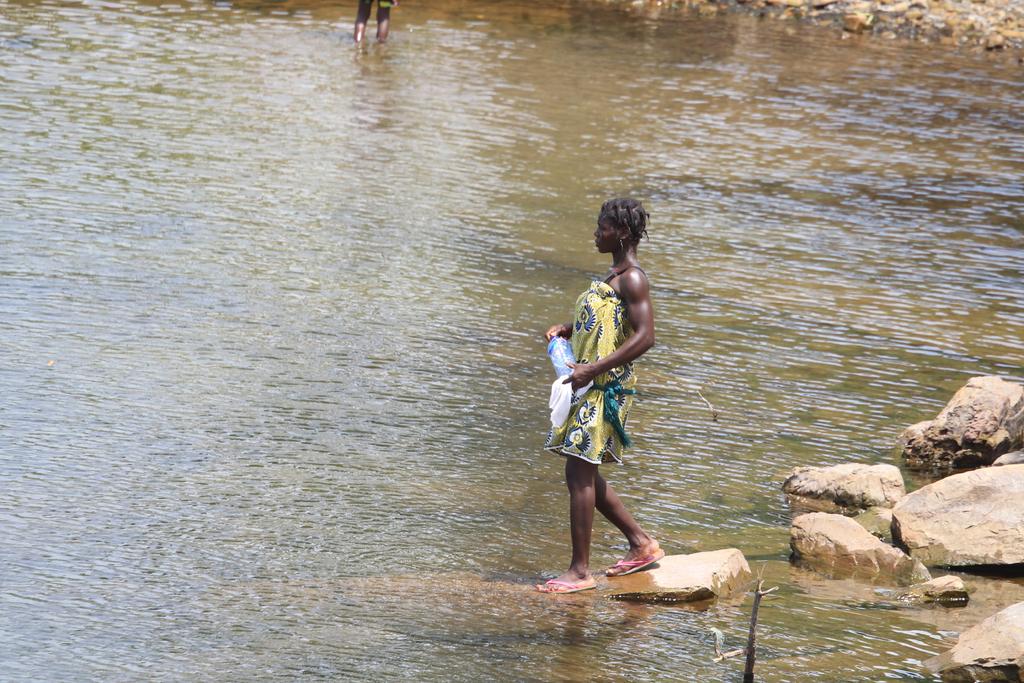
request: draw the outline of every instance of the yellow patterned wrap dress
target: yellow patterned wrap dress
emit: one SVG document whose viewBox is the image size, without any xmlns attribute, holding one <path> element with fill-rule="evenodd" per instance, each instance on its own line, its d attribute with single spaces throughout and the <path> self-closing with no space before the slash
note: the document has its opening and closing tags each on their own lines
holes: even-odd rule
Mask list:
<svg viewBox="0 0 1024 683">
<path fill-rule="evenodd" d="M 608 409 L 617 414 L 620 425 L 624 428 L 632 402 L 636 379 L 632 361 L 595 377 L 593 386 L 583 395 L 574 397 L 565 423 L 550 430 L 544 448 L 553 452 L 582 459 L 595 464 L 620 461 L 624 445 L 621 432 L 606 418 L 606 404 L 612 390 L 617 401 L 609 403 Z M 575 318 L 571 340 L 573 353 L 577 363 L 593 363 L 613 353 L 633 332 L 626 316 L 625 305 L 612 287 L 607 282 L 595 281 L 578 298 L 575 305 Z M 618 402 L 618 411 L 613 409 Z"/>
</svg>

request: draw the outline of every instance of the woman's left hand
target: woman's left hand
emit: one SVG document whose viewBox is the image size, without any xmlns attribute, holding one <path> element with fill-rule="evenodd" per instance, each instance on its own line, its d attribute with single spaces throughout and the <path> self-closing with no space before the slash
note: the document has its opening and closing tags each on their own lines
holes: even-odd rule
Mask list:
<svg viewBox="0 0 1024 683">
<path fill-rule="evenodd" d="M 573 391 L 576 391 L 593 381 L 599 373 L 595 365 L 591 364 L 583 364 L 569 363 L 568 366 L 574 369 L 572 374 L 565 379 L 563 383 L 571 383 Z"/>
</svg>

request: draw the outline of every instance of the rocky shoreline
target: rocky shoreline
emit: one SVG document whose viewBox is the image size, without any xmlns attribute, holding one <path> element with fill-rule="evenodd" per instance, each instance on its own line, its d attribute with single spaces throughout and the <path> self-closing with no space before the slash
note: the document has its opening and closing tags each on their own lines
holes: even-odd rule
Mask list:
<svg viewBox="0 0 1024 683">
<path fill-rule="evenodd" d="M 781 484 L 792 514 L 789 533 L 790 567 L 847 592 L 850 578 L 867 583 L 870 589 L 862 599 L 886 609 L 917 608 L 956 610 L 974 602 L 973 594 L 980 596 L 985 619 L 960 630 L 957 644 L 920 664 L 946 681 L 983 681 L 1013 683 L 1024 681 L 1024 601 L 1017 587 L 1024 574 L 1024 386 L 995 376 L 971 377 L 934 419 L 906 427 L 897 443 L 905 469 L 927 473 L 932 481 L 908 493 L 901 469 L 895 465 L 854 463 L 795 468 Z M 763 566 L 756 579 L 741 549 L 722 549 L 663 557 L 642 572 L 613 579 L 599 588 L 608 599 L 656 603 L 683 603 L 702 610 L 717 600 L 741 600 L 757 584 L 747 647 L 753 646 L 759 599 L 776 589 L 763 590 Z M 754 650 L 720 651 L 720 632 L 716 635 L 715 662 L 748 653 L 752 667 Z M 800 583 L 792 572 L 787 581 Z M 992 589 L 991 582 L 1005 583 Z"/>
<path fill-rule="evenodd" d="M 714 14 L 725 11 L 744 11 L 761 16 L 805 21 L 834 27 L 846 36 L 862 34 L 891 39 L 900 38 L 978 50 L 1011 52 L 1020 64 L 1024 64 L 1024 0 L 604 0 L 609 4 L 627 5 L 654 17 L 664 11 L 688 8 L 702 14 Z"/>
<path fill-rule="evenodd" d="M 932 579 L 928 567 L 967 572 L 993 572 L 1008 577 L 1024 575 L 1024 450 L 1024 386 L 995 376 L 970 378 L 934 419 L 909 426 L 899 438 L 898 447 L 905 468 L 928 472 L 935 480 L 908 494 L 899 469 L 892 465 L 851 464 L 796 468 L 782 484 L 794 514 L 790 531 L 791 559 L 826 575 L 855 575 L 911 587 L 900 599 L 956 606 L 966 604 L 971 587 L 955 576 Z M 1024 681 L 1024 602 L 1004 605 L 982 625 L 963 632 L 955 648 L 923 663 L 928 669 L 941 674 L 943 681 Z"/>
</svg>

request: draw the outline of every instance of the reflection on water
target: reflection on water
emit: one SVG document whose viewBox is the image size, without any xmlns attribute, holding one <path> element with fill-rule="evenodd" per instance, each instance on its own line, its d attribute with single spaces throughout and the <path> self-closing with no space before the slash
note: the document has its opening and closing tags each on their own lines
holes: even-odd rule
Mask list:
<svg viewBox="0 0 1024 683">
<path fill-rule="evenodd" d="M 711 626 L 724 630 L 730 648 L 742 643 L 750 601 L 721 603 L 707 612 L 612 603 L 593 593 L 552 599 L 530 592 L 531 581 L 562 569 L 568 545 L 560 461 L 542 452 L 548 372 L 539 331 L 567 317 L 573 297 L 606 265 L 589 247 L 593 219 L 603 198 L 631 192 L 646 201 L 655 221 L 640 254 L 653 279 L 659 344 L 638 366 L 643 394 L 631 423 L 639 445 L 625 466 L 608 473 L 630 505 L 672 552 L 739 546 L 781 591 L 761 612 L 759 671 L 766 681 L 927 679 L 919 663 L 1021 590 L 1015 582 L 972 579 L 986 596 L 961 610 L 896 607 L 878 587 L 819 579 L 787 565 L 787 510 L 777 486 L 794 464 L 892 461 L 889 446 L 904 425 L 931 416 L 971 374 L 994 373 L 1021 380 L 1024 111 L 1019 69 L 911 46 L 849 45 L 814 29 L 794 33 L 744 17 L 649 21 L 575 3 L 437 1 L 397 9 L 392 43 L 356 51 L 347 42 L 352 13 L 325 3 L 176 4 L 7 0 L 0 21 L 0 328 L 5 350 L 0 401 L 0 652 L 12 679 L 275 679 L 316 677 L 739 680 L 739 663 L 712 663 Z M 623 549 L 612 529 L 598 524 L 594 562 L 611 562 Z M 713 423 L 696 387 L 722 412 Z"/>
</svg>

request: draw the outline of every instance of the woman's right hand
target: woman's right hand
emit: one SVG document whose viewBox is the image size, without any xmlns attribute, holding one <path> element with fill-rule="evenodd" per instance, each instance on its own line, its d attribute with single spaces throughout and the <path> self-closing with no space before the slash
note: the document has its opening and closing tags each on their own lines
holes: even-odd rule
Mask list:
<svg viewBox="0 0 1024 683">
<path fill-rule="evenodd" d="M 545 340 L 548 341 L 557 336 L 558 337 L 571 338 L 572 332 L 572 328 L 571 324 L 560 324 L 549 327 L 545 334 Z"/>
</svg>

